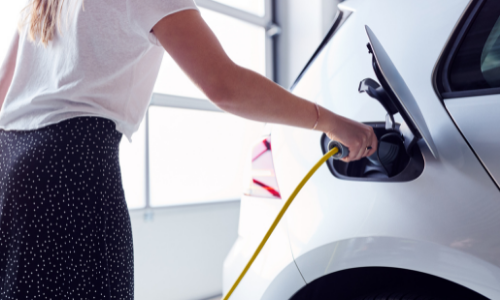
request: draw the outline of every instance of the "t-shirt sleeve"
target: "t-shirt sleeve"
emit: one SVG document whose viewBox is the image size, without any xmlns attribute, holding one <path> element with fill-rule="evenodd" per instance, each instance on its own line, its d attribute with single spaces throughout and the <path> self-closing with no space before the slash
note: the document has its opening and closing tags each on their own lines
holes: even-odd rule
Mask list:
<svg viewBox="0 0 500 300">
<path fill-rule="evenodd" d="M 158 44 L 157 40 L 151 32 L 152 28 L 161 20 L 168 15 L 181 11 L 190 9 L 199 10 L 193 0 L 129 0 L 129 12 L 131 20 L 142 34 L 150 39 L 154 44 Z"/>
</svg>

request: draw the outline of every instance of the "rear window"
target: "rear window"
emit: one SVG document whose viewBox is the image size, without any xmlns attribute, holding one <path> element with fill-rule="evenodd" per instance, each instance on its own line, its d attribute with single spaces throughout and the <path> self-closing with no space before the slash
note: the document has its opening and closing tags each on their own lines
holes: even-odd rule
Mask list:
<svg viewBox="0 0 500 300">
<path fill-rule="evenodd" d="M 463 41 L 459 47 L 455 57 L 452 61 L 449 71 L 449 82 L 451 91 L 461 91 L 480 90 L 500 87 L 500 1 L 496 0 L 486 0 L 480 11 L 476 16 Z"/>
</svg>

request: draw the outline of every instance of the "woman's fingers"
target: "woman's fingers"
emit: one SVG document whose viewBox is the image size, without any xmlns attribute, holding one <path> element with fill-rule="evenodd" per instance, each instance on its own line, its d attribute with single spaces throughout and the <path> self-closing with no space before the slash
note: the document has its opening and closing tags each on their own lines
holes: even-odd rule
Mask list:
<svg viewBox="0 0 500 300">
<path fill-rule="evenodd" d="M 352 160 L 357 160 L 361 159 L 364 155 L 362 154 L 366 153 L 366 139 L 368 138 L 362 138 L 356 145 L 357 150 L 356 148 L 355 151 L 356 155 L 352 157 Z"/>
<path fill-rule="evenodd" d="M 349 156 L 343 159 L 343 161 L 348 162 L 355 161 L 360 159 L 364 157 L 372 155 L 377 149 L 378 145 L 377 138 L 374 132 L 372 127 L 361 123 L 355 122 L 351 120 L 346 121 L 342 130 L 337 134 L 331 136 L 331 138 L 336 139 L 347 147 L 349 148 Z"/>
<path fill-rule="evenodd" d="M 378 141 L 375 133 L 373 131 L 373 134 L 371 136 L 371 140 L 370 145 L 372 149 L 368 151 L 367 155 L 365 156 L 370 156 L 374 154 L 377 151 L 378 147 Z"/>
<path fill-rule="evenodd" d="M 366 151 L 365 147 L 361 146 L 365 144 L 365 142 L 363 142 L 357 141 L 359 142 L 351 143 L 345 146 L 349 148 L 349 155 L 343 159 L 345 162 L 349 162 L 358 160 L 364 157 L 364 152 L 366 152 Z"/>
</svg>

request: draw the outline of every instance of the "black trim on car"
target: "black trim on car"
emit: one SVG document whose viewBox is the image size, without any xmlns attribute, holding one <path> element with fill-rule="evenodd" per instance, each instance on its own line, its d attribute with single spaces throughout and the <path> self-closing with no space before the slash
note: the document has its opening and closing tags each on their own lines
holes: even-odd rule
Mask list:
<svg viewBox="0 0 500 300">
<path fill-rule="evenodd" d="M 328 43 L 333 36 L 340 27 L 347 19 L 351 15 L 352 11 L 344 11 L 339 9 L 336 16 L 334 21 L 330 29 L 312 56 L 291 86 L 289 90 L 293 90 L 302 77 L 313 62 Z"/>
<path fill-rule="evenodd" d="M 441 100 L 446 99 L 482 95 L 495 94 L 499 89 L 489 89 L 453 92 L 449 82 L 449 69 L 463 41 L 480 10 L 486 1 L 484 0 L 472 0 L 460 18 L 445 46 L 435 66 L 432 78 L 433 87 L 436 93 Z"/>
<path fill-rule="evenodd" d="M 446 45 L 439 57 L 434 68 L 432 78 L 432 84 L 436 94 L 441 101 L 442 105 L 465 142 L 478 161 L 484 169 L 494 185 L 500 190 L 500 186 L 499 186 L 491 173 L 462 132 L 455 120 L 446 107 L 443 100 L 448 99 L 460 98 L 496 94 L 500 93 L 500 88 L 483 89 L 466 91 L 452 92 L 448 81 L 448 91 L 444 91 L 443 83 L 441 80 L 443 77 L 448 75 L 444 67 L 443 61 L 446 59 L 451 62 L 465 36 L 483 4 L 487 1 L 483 0 L 471 0 L 453 30 L 451 35 L 446 43 Z M 449 63 L 447 67 L 449 68 Z"/>
<path fill-rule="evenodd" d="M 443 66 L 442 81 L 444 92 L 452 92 L 451 86 L 449 80 L 450 71 L 450 67 L 462 43 L 478 13 L 482 7 L 485 2 L 484 0 L 477 0 L 472 9 L 468 10 L 468 17 L 464 21 L 460 29 L 457 33 L 457 37 L 451 45 L 450 51 L 446 58 Z"/>
</svg>

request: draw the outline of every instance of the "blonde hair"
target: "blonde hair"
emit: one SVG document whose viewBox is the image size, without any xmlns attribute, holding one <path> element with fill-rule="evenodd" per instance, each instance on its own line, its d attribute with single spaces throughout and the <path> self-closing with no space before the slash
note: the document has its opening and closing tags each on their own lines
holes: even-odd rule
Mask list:
<svg viewBox="0 0 500 300">
<path fill-rule="evenodd" d="M 29 39 L 33 42 L 38 42 L 46 46 L 53 38 L 57 27 L 60 33 L 61 27 L 61 14 L 63 5 L 66 0 L 30 0 L 30 1 L 23 11 L 23 16 L 19 25 L 20 30 L 27 28 Z"/>
</svg>

